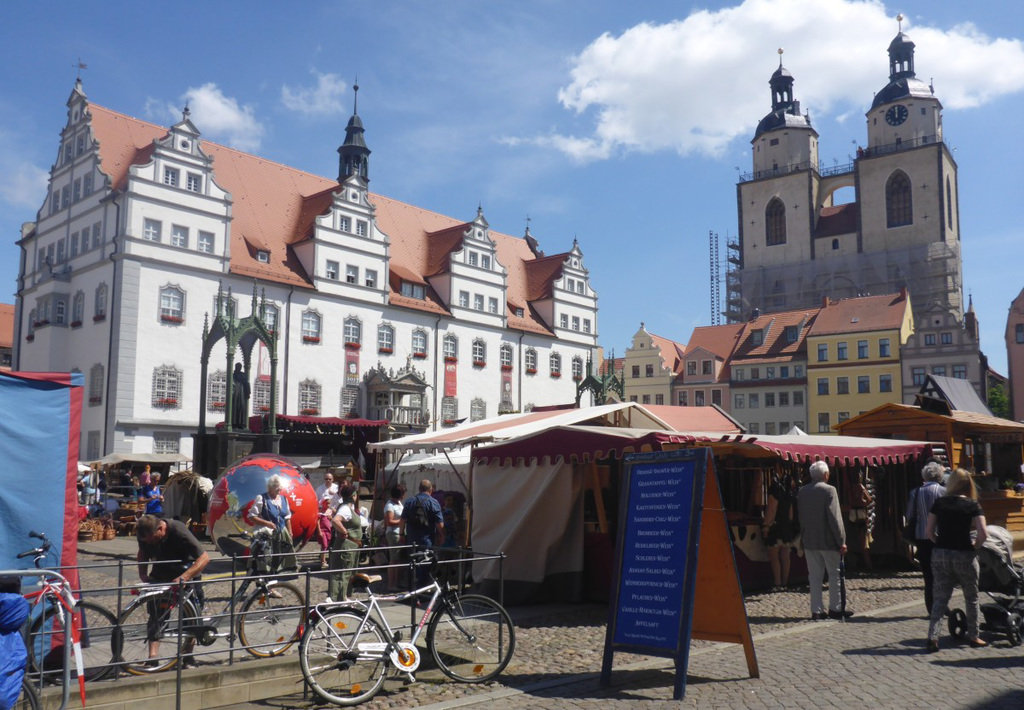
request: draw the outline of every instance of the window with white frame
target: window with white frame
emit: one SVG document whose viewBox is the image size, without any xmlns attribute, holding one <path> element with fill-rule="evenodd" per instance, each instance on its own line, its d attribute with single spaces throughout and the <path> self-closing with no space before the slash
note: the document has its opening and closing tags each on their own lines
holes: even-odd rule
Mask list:
<svg viewBox="0 0 1024 710">
<path fill-rule="evenodd" d="M 571 321 L 571 326 L 573 331 L 580 331 L 580 318 L 577 316 L 572 316 Z"/>
<path fill-rule="evenodd" d="M 214 253 L 214 234 L 206 231 L 199 231 L 198 236 L 197 245 L 198 251 L 205 253 Z"/>
<path fill-rule="evenodd" d="M 368 228 L 368 223 L 363 220 L 356 220 L 356 235 L 364 237 L 367 236 Z"/>
<path fill-rule="evenodd" d="M 208 375 L 207 390 L 207 401 L 206 406 L 208 411 L 224 411 L 226 408 L 226 384 L 227 378 L 224 370 L 218 370 Z"/>
<path fill-rule="evenodd" d="M 456 360 L 458 351 L 458 338 L 453 334 L 446 334 L 443 341 L 443 355 L 446 360 Z"/>
<path fill-rule="evenodd" d="M 176 454 L 180 453 L 180 438 L 179 434 L 172 432 L 154 432 L 153 437 L 153 454 Z"/>
<path fill-rule="evenodd" d="M 377 284 L 377 270 L 365 269 L 364 274 L 364 285 L 368 288 L 376 288 Z"/>
<path fill-rule="evenodd" d="M 321 339 L 321 330 L 322 320 L 320 315 L 313 311 L 306 311 L 302 313 L 301 326 L 302 341 L 309 343 L 319 343 Z"/>
<path fill-rule="evenodd" d="M 270 252 L 266 250 L 257 250 L 256 255 L 258 262 L 263 263 L 270 263 Z"/>
<path fill-rule="evenodd" d="M 252 392 L 253 412 L 259 414 L 270 412 L 271 398 L 271 381 L 268 379 L 257 378 L 253 385 Z"/>
<path fill-rule="evenodd" d="M 97 430 L 92 430 L 87 433 L 87 459 L 92 460 L 100 458 L 100 432 Z"/>
<path fill-rule="evenodd" d="M 591 320 L 587 318 L 583 318 L 583 327 L 582 329 L 584 333 L 591 333 Z"/>
<path fill-rule="evenodd" d="M 428 346 L 427 333 L 421 329 L 415 329 L 412 334 L 412 355 L 416 358 L 427 358 Z"/>
<path fill-rule="evenodd" d="M 458 401 L 456 397 L 444 396 L 441 402 L 441 418 L 443 426 L 448 427 L 454 426 L 457 422 L 458 414 Z"/>
<path fill-rule="evenodd" d="M 187 248 L 189 240 L 189 229 L 186 227 L 178 225 L 172 225 L 171 240 L 170 242 L 172 246 L 183 248 Z"/>
<path fill-rule="evenodd" d="M 353 284 L 358 284 L 359 278 L 359 271 L 358 266 L 350 265 L 346 265 L 346 283 Z"/>
<path fill-rule="evenodd" d="M 524 360 L 526 372 L 529 374 L 533 374 L 537 372 L 537 351 L 533 348 L 527 348 L 524 355 Z"/>
<path fill-rule="evenodd" d="M 338 230 L 345 232 L 351 232 L 351 221 L 349 217 L 341 216 L 338 222 Z"/>
<path fill-rule="evenodd" d="M 493 297 L 488 297 L 488 312 L 494 314 L 498 314 L 498 299 Z"/>
<path fill-rule="evenodd" d="M 571 363 L 572 375 L 573 379 L 577 381 L 582 380 L 583 376 L 583 363 L 582 358 L 578 356 L 573 356 Z"/>
<path fill-rule="evenodd" d="M 339 276 L 339 265 L 338 261 L 326 260 L 325 277 L 331 280 L 338 280 Z"/>
<path fill-rule="evenodd" d="M 147 218 L 144 221 L 144 230 L 143 235 L 146 240 L 157 242 L 160 242 L 162 238 L 162 221 Z"/>
<path fill-rule="evenodd" d="M 300 414 L 306 416 L 319 416 L 321 408 L 321 385 L 316 381 L 311 379 L 307 379 L 300 382 L 299 391 L 299 404 Z"/>
<path fill-rule="evenodd" d="M 486 403 L 484 399 L 480 398 L 474 398 L 471 403 L 470 421 L 478 421 L 486 418 Z"/>
<path fill-rule="evenodd" d="M 84 318 L 85 297 L 83 292 L 79 291 L 74 295 L 72 303 L 72 320 L 71 325 L 74 326 L 81 325 Z"/>
<path fill-rule="evenodd" d="M 85 148 L 85 134 L 83 133 L 76 136 L 76 147 L 75 154 L 80 155 L 84 152 Z"/>
<path fill-rule="evenodd" d="M 343 327 L 344 343 L 347 345 L 361 345 L 361 322 L 355 317 L 345 318 Z"/>
<path fill-rule="evenodd" d="M 101 222 L 95 222 L 92 227 L 92 248 L 99 248 L 101 244 Z M 83 229 L 83 241 L 85 237 L 85 232 Z"/>
<path fill-rule="evenodd" d="M 80 178 L 73 181 L 73 189 L 72 193 L 73 195 L 72 199 L 76 202 L 81 199 L 81 180 Z"/>
<path fill-rule="evenodd" d="M 478 266 L 478 253 L 474 251 L 470 250 L 468 253 L 468 261 L 469 265 L 474 266 Z"/>
<path fill-rule="evenodd" d="M 181 409 L 182 371 L 170 365 L 163 365 L 154 368 L 152 380 L 152 406 L 167 409 Z"/>
<path fill-rule="evenodd" d="M 387 324 L 382 324 L 378 326 L 378 338 L 377 343 L 379 352 L 388 354 L 393 352 L 394 344 L 394 328 Z"/>
<path fill-rule="evenodd" d="M 486 362 L 486 345 L 484 341 L 478 338 L 473 340 L 472 348 L 473 365 L 484 365 Z"/>
<path fill-rule="evenodd" d="M 339 412 L 341 417 L 358 417 L 360 413 L 359 410 L 359 390 L 358 386 L 347 385 L 342 387 L 340 393 L 340 405 Z"/>
<path fill-rule="evenodd" d="M 66 313 L 67 305 L 62 296 L 55 301 L 54 314 L 54 320 L 57 325 L 64 325 L 66 322 Z"/>
<path fill-rule="evenodd" d="M 421 300 L 425 298 L 425 288 L 422 284 L 418 284 L 403 280 L 401 283 L 400 291 L 403 296 L 419 299 Z M 460 305 L 462 305 L 462 295 L 466 292 L 462 292 L 460 295 Z M 468 305 L 468 294 L 465 294 L 467 299 L 466 305 Z"/>
<path fill-rule="evenodd" d="M 105 318 L 107 306 L 107 288 L 106 284 L 101 284 L 97 288 L 95 293 L 94 312 L 95 310 L 94 320 L 101 320 Z"/>
<path fill-rule="evenodd" d="M 70 190 L 71 190 L 70 185 L 64 185 L 61 189 L 61 204 L 66 208 L 70 203 L 71 199 Z"/>
<path fill-rule="evenodd" d="M 505 343 L 500 346 L 500 363 L 503 369 L 511 369 L 513 362 L 513 350 L 510 344 Z"/>
<path fill-rule="evenodd" d="M 70 249 L 69 254 L 72 259 L 78 255 L 79 251 L 79 232 L 74 232 L 71 236 Z"/>
<path fill-rule="evenodd" d="M 459 291 L 459 300 L 458 302 L 460 307 L 467 308 L 469 307 L 469 293 L 466 291 Z"/>
<path fill-rule="evenodd" d="M 583 280 L 578 280 L 576 284 L 576 291 L 579 295 L 585 293 L 585 284 Z"/>
<path fill-rule="evenodd" d="M 193 173 L 188 173 L 186 186 L 188 191 L 197 192 L 197 193 L 201 191 L 201 175 Z"/>
<path fill-rule="evenodd" d="M 678 402 L 678 406 L 688 406 L 688 391 L 680 390 L 677 395 Z"/>
<path fill-rule="evenodd" d="M 474 310 L 480 311 L 484 311 L 484 298 L 482 294 L 474 294 L 474 301 L 473 306 Z"/>
<path fill-rule="evenodd" d="M 159 319 L 164 322 L 175 323 L 183 323 L 185 294 L 180 288 L 172 286 L 167 286 L 160 289 L 159 296 L 160 304 Z"/>
<path fill-rule="evenodd" d="M 175 187 L 179 184 L 179 172 L 177 169 L 164 167 L 163 180 L 164 184 Z"/>
<path fill-rule="evenodd" d="M 229 298 L 226 294 L 220 294 L 214 296 L 213 311 L 217 316 L 227 316 L 232 315 L 238 312 L 238 299 L 234 297 Z"/>
<path fill-rule="evenodd" d="M 559 377 L 561 373 L 561 356 L 557 353 L 551 353 L 549 359 L 549 363 L 550 375 L 553 377 Z"/>
<path fill-rule="evenodd" d="M 560 316 L 559 324 L 561 328 L 568 328 L 569 321 L 568 320 L 568 315 L 563 312 Z"/>
<path fill-rule="evenodd" d="M 268 303 L 265 306 L 263 313 L 263 318 L 266 328 L 271 332 L 276 331 L 278 327 L 279 315 L 279 310 L 276 305 Z"/>
<path fill-rule="evenodd" d="M 90 369 L 88 390 L 89 394 L 89 406 L 95 406 L 102 404 L 104 387 L 104 365 L 96 363 Z"/>
<path fill-rule="evenodd" d="M 481 254 L 480 260 L 480 264 L 481 268 L 489 270 L 491 267 L 491 257 L 486 254 Z"/>
</svg>

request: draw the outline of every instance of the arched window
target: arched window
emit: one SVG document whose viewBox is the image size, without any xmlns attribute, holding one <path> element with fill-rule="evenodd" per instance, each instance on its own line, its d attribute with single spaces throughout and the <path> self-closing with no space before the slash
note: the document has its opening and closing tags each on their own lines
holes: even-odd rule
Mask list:
<svg viewBox="0 0 1024 710">
<path fill-rule="evenodd" d="M 75 294 L 72 303 L 72 319 L 71 326 L 76 327 L 81 325 L 84 317 L 84 293 L 80 291 Z"/>
<path fill-rule="evenodd" d="M 159 295 L 160 303 L 159 319 L 161 322 L 174 323 L 183 323 L 185 293 L 181 289 L 174 286 L 167 286 L 160 289 Z"/>
<path fill-rule="evenodd" d="M 486 364 L 486 343 L 481 339 L 475 339 L 472 344 L 472 351 L 473 365 L 482 366 Z"/>
<path fill-rule="evenodd" d="M 550 376 L 553 377 L 560 377 L 561 373 L 561 358 L 559 354 L 555 353 L 551 353 L 549 358 Z"/>
<path fill-rule="evenodd" d="M 443 346 L 443 355 L 446 360 L 457 360 L 458 346 L 458 340 L 456 336 L 452 334 L 448 334 L 444 337 Z"/>
<path fill-rule="evenodd" d="M 95 311 L 94 320 L 99 321 L 105 318 L 107 306 L 107 288 L 106 284 L 101 284 L 97 288 L 95 294 Z"/>
<path fill-rule="evenodd" d="M 302 315 L 301 325 L 303 342 L 316 344 L 320 342 L 321 336 L 321 325 L 322 323 L 320 315 L 314 311 L 305 311 Z"/>
<path fill-rule="evenodd" d="M 224 370 L 219 370 L 212 373 L 208 376 L 207 395 L 207 411 L 224 411 L 226 407 L 226 374 Z"/>
<path fill-rule="evenodd" d="M 361 322 L 355 317 L 345 318 L 343 328 L 344 342 L 346 346 L 353 345 L 361 345 Z"/>
<path fill-rule="evenodd" d="M 952 207 L 951 184 L 950 179 L 947 175 L 946 182 L 946 197 L 947 219 L 947 228 L 952 229 L 953 227 L 953 214 Z"/>
<path fill-rule="evenodd" d="M 536 350 L 532 348 L 528 348 L 525 353 L 525 369 L 528 374 L 535 374 L 537 371 L 537 354 Z"/>
<path fill-rule="evenodd" d="M 500 364 L 503 369 L 511 369 L 513 364 L 513 350 L 511 345 L 506 343 L 501 345 L 500 352 Z"/>
<path fill-rule="evenodd" d="M 769 246 L 782 244 L 786 244 L 786 230 L 785 207 L 782 201 L 776 197 L 771 200 L 768 204 L 765 212 L 766 234 L 766 244 Z"/>
<path fill-rule="evenodd" d="M 441 402 L 441 414 L 442 426 L 447 427 L 455 426 L 457 424 L 458 412 L 458 401 L 456 397 L 448 396 L 444 396 Z"/>
<path fill-rule="evenodd" d="M 486 403 L 484 399 L 480 398 L 476 398 L 471 401 L 470 421 L 478 421 L 486 418 Z"/>
<path fill-rule="evenodd" d="M 97 406 L 102 404 L 104 385 L 104 369 L 102 364 L 94 364 L 90 369 L 88 390 L 89 392 L 89 406 Z"/>
<path fill-rule="evenodd" d="M 913 220 L 912 211 L 912 204 L 911 183 L 907 175 L 902 170 L 897 170 L 890 177 L 886 185 L 887 227 L 891 228 L 912 224 Z"/>
<path fill-rule="evenodd" d="M 412 354 L 414 358 L 422 359 L 427 357 L 428 351 L 428 341 L 426 332 L 421 329 L 413 330 L 412 337 Z"/>
<path fill-rule="evenodd" d="M 253 412 L 257 414 L 269 413 L 271 405 L 271 381 L 267 379 L 258 378 L 253 385 L 252 392 Z"/>
<path fill-rule="evenodd" d="M 32 309 L 29 314 L 28 329 L 28 333 L 31 334 L 33 333 L 36 327 L 38 320 L 38 313 L 36 309 Z"/>
<path fill-rule="evenodd" d="M 386 324 L 381 324 L 378 328 L 378 339 L 377 344 L 379 353 L 388 354 L 393 353 L 394 343 L 394 328 Z"/>
<path fill-rule="evenodd" d="M 268 303 L 265 307 L 263 314 L 264 323 L 267 329 L 272 333 L 276 331 L 278 327 L 279 313 L 278 306 Z"/>
<path fill-rule="evenodd" d="M 579 381 L 582 380 L 583 374 L 583 363 L 582 358 L 578 356 L 573 356 L 571 364 L 572 372 L 572 376 L 575 381 Z"/>
<path fill-rule="evenodd" d="M 321 407 L 321 385 L 314 380 L 307 379 L 300 382 L 299 397 L 299 404 L 300 414 L 306 416 L 316 416 L 320 415 Z"/>
<path fill-rule="evenodd" d="M 181 409 L 182 372 L 172 366 L 163 365 L 153 369 L 152 406 L 165 409 Z"/>
<path fill-rule="evenodd" d="M 66 321 L 66 302 L 63 300 L 56 300 L 54 309 L 55 313 L 55 323 L 59 325 L 64 325 Z"/>
<path fill-rule="evenodd" d="M 340 397 L 340 405 L 339 412 L 341 417 L 359 417 L 359 386 L 347 385 L 341 388 Z"/>
</svg>

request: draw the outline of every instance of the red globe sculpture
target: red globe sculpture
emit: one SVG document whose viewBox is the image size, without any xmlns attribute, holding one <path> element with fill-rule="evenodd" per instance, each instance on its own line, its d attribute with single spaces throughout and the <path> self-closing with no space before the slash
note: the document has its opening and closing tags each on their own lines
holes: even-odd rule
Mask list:
<svg viewBox="0 0 1024 710">
<path fill-rule="evenodd" d="M 283 494 L 287 499 L 291 511 L 290 528 L 296 548 L 300 547 L 317 533 L 318 511 L 314 488 L 306 478 L 300 466 L 286 458 L 276 454 L 263 453 L 247 456 L 231 465 L 218 480 L 210 497 L 207 516 L 207 532 L 223 554 L 246 554 L 249 545 L 242 534 L 255 531 L 251 509 L 257 495 L 266 495 L 268 479 L 276 474 L 281 480 Z"/>
</svg>

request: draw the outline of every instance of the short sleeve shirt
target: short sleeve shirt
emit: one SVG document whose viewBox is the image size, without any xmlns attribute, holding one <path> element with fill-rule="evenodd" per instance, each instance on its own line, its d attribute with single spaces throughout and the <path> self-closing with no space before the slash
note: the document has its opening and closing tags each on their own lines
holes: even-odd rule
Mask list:
<svg viewBox="0 0 1024 710">
<path fill-rule="evenodd" d="M 155 562 L 149 575 L 154 582 L 165 582 L 173 580 L 194 563 L 204 552 L 198 541 L 181 521 L 173 520 L 164 520 L 167 526 L 166 536 L 162 541 L 150 544 L 139 540 L 139 545 L 146 560 Z"/>
<path fill-rule="evenodd" d="M 977 501 L 957 496 L 943 496 L 935 500 L 930 512 L 936 516 L 937 528 L 935 547 L 941 549 L 968 551 L 973 550 L 973 545 L 970 535 L 974 518 L 984 515 L 981 507 Z"/>
<path fill-rule="evenodd" d="M 384 509 L 385 519 L 388 511 L 392 511 L 397 519 L 401 520 L 403 511 L 403 504 L 401 501 L 397 502 L 390 500 L 385 505 Z M 396 525 L 394 526 L 386 526 L 390 529 L 395 529 L 400 526 Z"/>
</svg>

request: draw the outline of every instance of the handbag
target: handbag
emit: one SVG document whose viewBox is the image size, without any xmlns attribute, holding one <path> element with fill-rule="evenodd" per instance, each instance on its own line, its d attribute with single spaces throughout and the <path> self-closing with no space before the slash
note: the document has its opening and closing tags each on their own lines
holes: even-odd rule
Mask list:
<svg viewBox="0 0 1024 710">
<path fill-rule="evenodd" d="M 913 514 L 905 523 L 901 529 L 901 535 L 905 542 L 912 544 L 916 543 L 916 534 L 918 509 L 917 500 L 919 488 L 914 490 L 912 498 L 913 504 Z"/>
</svg>

